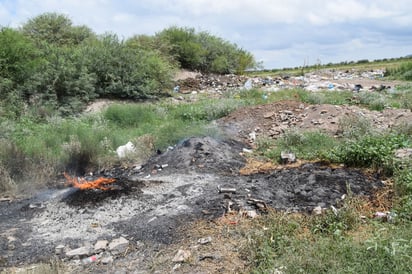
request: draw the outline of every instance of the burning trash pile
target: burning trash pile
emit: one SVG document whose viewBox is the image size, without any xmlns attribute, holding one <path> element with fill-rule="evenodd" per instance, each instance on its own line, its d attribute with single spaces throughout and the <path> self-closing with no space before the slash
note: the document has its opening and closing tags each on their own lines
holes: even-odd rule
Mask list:
<svg viewBox="0 0 412 274">
<path fill-rule="evenodd" d="M 81 190 L 99 189 L 104 191 L 113 189 L 113 187 L 106 187 L 106 185 L 112 184 L 117 180 L 113 178 L 108 178 L 100 177 L 94 180 L 90 181 L 89 181 L 84 178 L 75 177 L 71 177 L 66 173 L 64 173 L 64 175 L 67 180 L 67 185 L 72 186 Z"/>
</svg>

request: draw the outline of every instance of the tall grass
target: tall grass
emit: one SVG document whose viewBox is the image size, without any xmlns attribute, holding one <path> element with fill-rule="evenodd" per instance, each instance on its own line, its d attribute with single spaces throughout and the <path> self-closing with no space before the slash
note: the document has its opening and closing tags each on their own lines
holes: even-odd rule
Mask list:
<svg viewBox="0 0 412 274">
<path fill-rule="evenodd" d="M 37 176 L 39 181 L 47 181 L 47 177 L 65 170 L 81 175 L 89 170 L 98 169 L 120 162 L 114 150 L 119 146 L 131 141 L 140 149 L 129 161 L 142 161 L 157 149 L 161 150 L 187 137 L 218 134 L 216 128 L 211 125 L 212 121 L 228 114 L 237 108 L 246 104 L 244 100 L 229 98 L 222 99 L 203 99 L 191 104 L 182 103 L 178 104 L 167 103 L 151 104 L 113 104 L 100 114 L 80 116 L 76 118 L 64 118 L 54 117 L 42 122 L 34 121 L 27 118 L 11 124 L 9 123 L 2 139 L 8 145 L 0 147 L 0 168 L 3 179 L 0 183 L 1 189 L 11 189 L 14 185 L 18 185 L 25 181 L 33 181 L 34 173 L 43 175 Z"/>
<path fill-rule="evenodd" d="M 338 217 L 329 209 L 327 214 L 312 218 L 294 215 L 287 215 L 283 213 L 276 213 L 263 218 L 258 222 L 252 232 L 248 232 L 249 244 L 245 253 L 253 264 L 250 270 L 251 273 L 410 273 L 412 269 L 412 223 L 400 224 L 396 226 L 392 224 L 385 224 L 374 221 L 362 224 L 358 221 L 353 223 L 354 219 L 359 220 L 359 213 L 354 212 Z M 321 225 L 327 231 L 321 233 L 316 229 Z"/>
<path fill-rule="evenodd" d="M 263 153 L 263 155 L 276 162 L 281 161 L 280 156 L 282 151 L 286 151 L 294 153 L 298 159 L 313 160 L 318 159 L 322 159 L 326 160 L 331 150 L 339 144 L 336 139 L 323 133 L 318 131 L 306 132 L 302 132 L 298 130 L 290 130 L 275 142 L 261 139 L 257 141 L 258 146 L 257 150 Z"/>
<path fill-rule="evenodd" d="M 386 71 L 386 75 L 384 76 L 388 76 L 388 77 L 401 80 L 412 81 L 412 62 L 408 61 L 409 62 L 402 62 L 399 66 L 391 68 L 388 68 Z"/>
</svg>

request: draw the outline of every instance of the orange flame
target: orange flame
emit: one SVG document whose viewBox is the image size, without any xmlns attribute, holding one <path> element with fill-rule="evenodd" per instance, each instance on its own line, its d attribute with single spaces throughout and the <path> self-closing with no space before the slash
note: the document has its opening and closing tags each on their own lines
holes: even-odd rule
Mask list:
<svg viewBox="0 0 412 274">
<path fill-rule="evenodd" d="M 64 173 L 65 178 L 67 179 L 67 183 L 72 186 L 81 190 L 94 189 L 106 190 L 110 190 L 112 188 L 108 187 L 105 187 L 105 185 L 110 184 L 116 181 L 116 179 L 112 178 L 108 178 L 100 177 L 95 180 L 91 181 L 88 181 L 83 178 L 70 177 L 67 173 Z"/>
</svg>

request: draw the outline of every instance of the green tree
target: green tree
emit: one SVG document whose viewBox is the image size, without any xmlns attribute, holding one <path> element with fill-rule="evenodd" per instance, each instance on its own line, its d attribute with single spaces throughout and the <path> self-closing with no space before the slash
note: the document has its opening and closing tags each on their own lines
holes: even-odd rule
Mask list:
<svg viewBox="0 0 412 274">
<path fill-rule="evenodd" d="M 112 34 L 106 34 L 96 39 L 88 42 L 86 57 L 88 61 L 88 68 L 97 76 L 96 91 L 100 97 L 119 98 L 127 98 L 131 99 L 144 98 L 162 94 L 164 90 L 170 88 L 170 84 L 173 67 L 155 51 L 147 50 L 133 44 L 120 41 L 116 35 Z"/>
<path fill-rule="evenodd" d="M 40 65 L 40 53 L 31 42 L 19 32 L 10 28 L 1 28 L 0 33 L 0 113 L 2 117 L 13 119 L 17 118 L 25 111 L 24 95 L 20 87 L 28 82 L 28 79 L 32 74 Z"/>
<path fill-rule="evenodd" d="M 163 43 L 171 45 L 170 53 L 169 54 L 175 58 L 179 63 L 182 68 L 184 68 L 196 70 L 201 68 L 205 58 L 206 58 L 206 51 L 199 42 L 196 34 L 194 28 L 189 28 L 171 27 L 162 31 L 156 35 Z"/>
<path fill-rule="evenodd" d="M 95 36 L 91 29 L 86 26 L 72 26 L 72 21 L 67 16 L 56 13 L 45 13 L 28 20 L 28 22 L 23 25 L 22 32 L 38 44 L 46 43 L 60 45 L 77 45 L 84 41 L 84 40 Z"/>
<path fill-rule="evenodd" d="M 170 46 L 168 54 L 178 62 L 182 68 L 222 74 L 225 73 L 236 73 L 241 74 L 247 69 L 256 67 L 257 64 L 252 54 L 221 38 L 212 35 L 207 32 L 196 33 L 193 28 L 187 28 L 171 27 L 162 31 L 156 35 L 163 43 Z"/>
<path fill-rule="evenodd" d="M 10 28 L 1 28 L 0 33 L 0 79 L 8 79 L 16 83 L 23 83 L 31 73 L 35 70 L 39 63 L 39 52 L 31 42 L 30 40 L 25 37 L 19 32 Z"/>
</svg>

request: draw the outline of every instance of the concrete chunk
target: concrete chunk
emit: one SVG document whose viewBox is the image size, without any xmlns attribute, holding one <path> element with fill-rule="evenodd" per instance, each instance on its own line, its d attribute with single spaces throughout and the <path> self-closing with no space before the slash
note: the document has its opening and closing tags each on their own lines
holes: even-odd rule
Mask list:
<svg viewBox="0 0 412 274">
<path fill-rule="evenodd" d="M 126 251 L 128 247 L 129 243 L 129 241 L 123 237 L 120 237 L 111 241 L 108 247 L 111 253 L 115 255 L 116 254 L 122 253 Z"/>
</svg>

